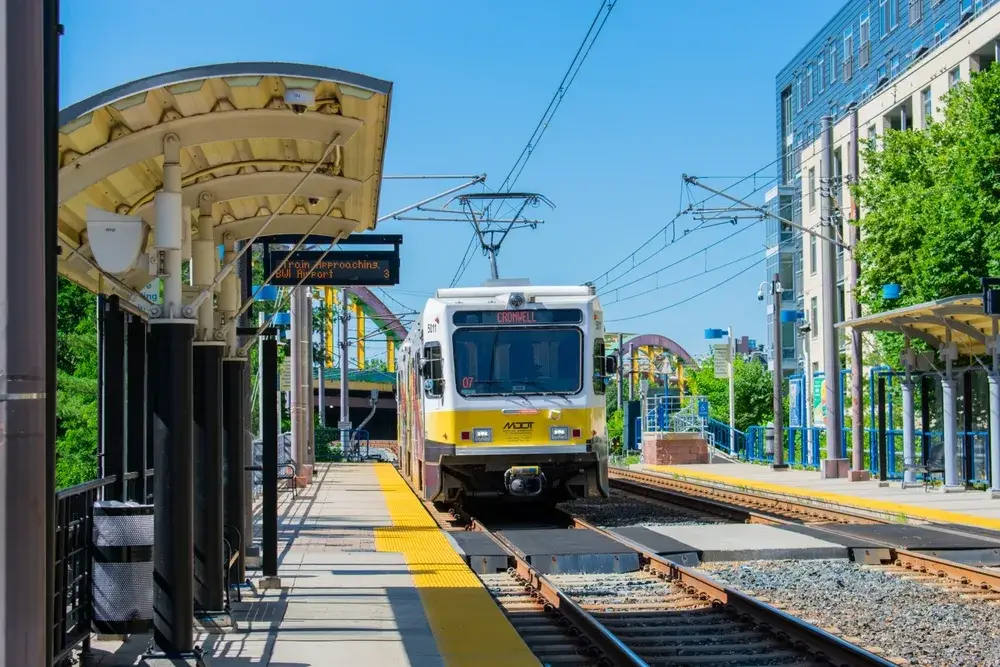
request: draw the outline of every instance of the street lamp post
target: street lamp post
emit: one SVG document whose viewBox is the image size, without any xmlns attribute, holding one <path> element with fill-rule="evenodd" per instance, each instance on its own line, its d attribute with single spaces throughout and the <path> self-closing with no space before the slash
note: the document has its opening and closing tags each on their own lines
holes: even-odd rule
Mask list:
<svg viewBox="0 0 1000 667">
<path fill-rule="evenodd" d="M 775 273 L 770 284 L 770 291 L 773 301 L 773 332 L 774 345 L 773 359 L 774 363 L 773 374 L 773 441 L 774 445 L 773 460 L 771 466 L 773 470 L 784 470 L 788 468 L 783 459 L 783 433 L 782 368 L 783 356 L 781 306 L 783 288 L 780 281 L 780 274 Z M 764 300 L 764 287 L 769 284 L 763 281 L 758 290 L 758 300 Z"/>
<path fill-rule="evenodd" d="M 734 372 L 735 346 L 733 333 L 733 329 L 730 325 L 726 330 L 716 329 L 707 329 L 705 333 L 706 339 L 718 339 L 724 335 L 728 338 L 727 353 L 728 393 L 729 405 L 729 429 L 730 427 L 729 448 L 730 454 L 736 456 L 735 401 L 735 389 Z"/>
</svg>

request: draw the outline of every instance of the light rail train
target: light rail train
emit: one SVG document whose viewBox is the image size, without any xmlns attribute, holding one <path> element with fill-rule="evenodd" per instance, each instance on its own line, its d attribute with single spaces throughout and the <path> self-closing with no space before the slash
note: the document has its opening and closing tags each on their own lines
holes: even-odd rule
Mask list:
<svg viewBox="0 0 1000 667">
<path fill-rule="evenodd" d="M 608 442 L 606 432 L 605 379 L 616 372 L 616 358 L 606 357 L 602 309 L 592 286 L 533 286 L 525 280 L 488 281 L 483 287 L 440 289 L 427 303 L 401 347 L 398 360 L 399 467 L 425 499 L 446 504 L 460 503 L 469 498 L 552 502 L 575 497 L 608 497 Z"/>
</svg>

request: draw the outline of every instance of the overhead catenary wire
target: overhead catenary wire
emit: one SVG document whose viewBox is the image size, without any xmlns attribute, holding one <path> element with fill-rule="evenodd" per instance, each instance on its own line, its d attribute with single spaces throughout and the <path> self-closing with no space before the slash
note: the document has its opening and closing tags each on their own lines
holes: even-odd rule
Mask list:
<svg viewBox="0 0 1000 667">
<path fill-rule="evenodd" d="M 577 49 L 570 64 L 526 144 L 497 191 L 501 193 L 510 193 L 552 121 L 562 102 L 571 87 L 605 25 L 618 0 L 601 0 L 601 4 L 584 37 Z M 460 281 L 471 262 L 470 252 L 479 235 L 475 234 L 455 273 L 449 286 L 454 287 Z"/>
</svg>

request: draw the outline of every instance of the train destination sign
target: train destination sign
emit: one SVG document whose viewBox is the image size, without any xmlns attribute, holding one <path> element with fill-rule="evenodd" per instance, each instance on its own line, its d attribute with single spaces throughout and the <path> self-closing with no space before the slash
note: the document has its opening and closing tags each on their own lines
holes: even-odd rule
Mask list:
<svg viewBox="0 0 1000 667">
<path fill-rule="evenodd" d="M 514 326 L 580 324 L 583 320 L 583 314 L 581 310 L 575 309 L 521 309 L 519 310 L 485 311 L 464 311 L 456 312 L 453 316 L 453 323 L 457 326 Z"/>
<path fill-rule="evenodd" d="M 391 251 L 330 251 L 323 257 L 324 251 L 299 251 L 292 253 L 285 251 L 270 251 L 265 269 L 269 275 L 288 256 L 288 261 L 281 266 L 271 283 L 275 285 L 292 286 L 299 284 L 319 286 L 389 286 L 399 284 L 399 249 Z"/>
</svg>

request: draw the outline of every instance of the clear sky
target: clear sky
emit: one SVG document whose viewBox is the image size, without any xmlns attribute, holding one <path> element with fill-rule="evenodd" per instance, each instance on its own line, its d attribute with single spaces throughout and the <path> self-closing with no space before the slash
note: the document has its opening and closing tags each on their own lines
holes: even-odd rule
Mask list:
<svg viewBox="0 0 1000 667">
<path fill-rule="evenodd" d="M 554 211 L 535 210 L 546 224 L 510 236 L 499 255 L 500 277 L 528 277 L 536 284 L 576 284 L 596 278 L 623 259 L 675 216 L 682 193 L 680 175 L 741 177 L 764 167 L 763 178 L 738 185 L 733 192 L 752 193 L 759 204 L 775 172 L 775 74 L 837 10 L 842 0 L 702 0 L 619 0 L 581 71 L 515 188 L 543 193 L 557 205 Z M 491 187 L 499 187 L 533 131 L 601 3 L 596 0 L 494 0 L 490 2 L 379 0 L 299 0 L 287 3 L 257 0 L 173 0 L 169 2 L 63 2 L 61 107 L 139 77 L 198 64 L 256 60 L 306 62 L 359 72 L 394 82 L 385 174 L 488 173 Z M 764 223 L 751 221 L 737 223 L 754 228 L 678 263 L 736 230 L 732 225 L 706 226 L 669 246 L 614 283 L 604 297 L 609 330 L 667 335 L 695 354 L 707 349 L 702 330 L 733 325 L 737 333 L 764 341 L 764 308 L 755 295 L 764 275 L 763 262 L 707 294 L 654 314 L 623 320 L 681 302 L 763 259 Z M 401 285 L 388 291 L 400 302 L 416 309 L 435 288 L 448 286 L 471 237 L 470 227 L 447 223 L 386 222 L 378 231 L 404 234 Z M 389 182 L 384 186 L 380 212 L 389 212 L 450 187 L 450 182 Z M 477 253 L 460 284 L 474 285 L 489 277 L 489 262 Z M 676 221 L 677 236 L 700 223 L 687 216 Z M 671 264 L 657 277 L 621 286 Z M 665 244 L 659 239 L 637 258 L 641 260 Z M 726 178 L 706 181 L 717 187 L 735 183 Z M 708 194 L 692 190 L 696 203 Z"/>
</svg>

